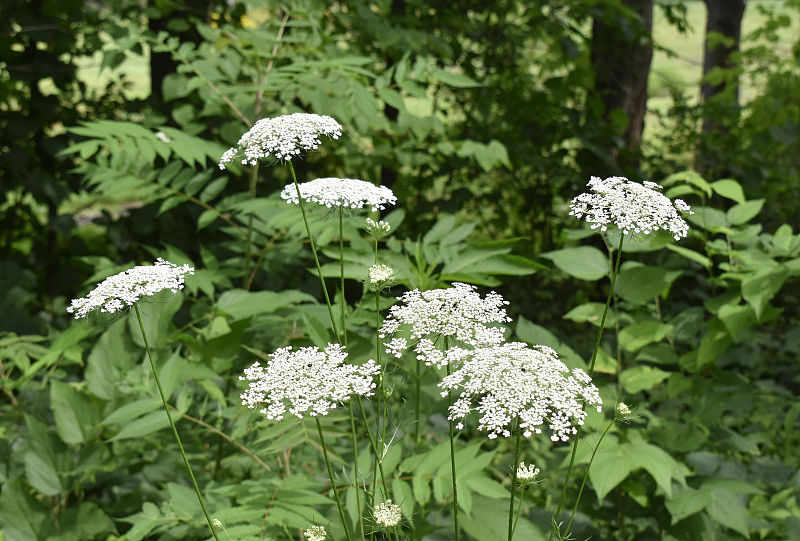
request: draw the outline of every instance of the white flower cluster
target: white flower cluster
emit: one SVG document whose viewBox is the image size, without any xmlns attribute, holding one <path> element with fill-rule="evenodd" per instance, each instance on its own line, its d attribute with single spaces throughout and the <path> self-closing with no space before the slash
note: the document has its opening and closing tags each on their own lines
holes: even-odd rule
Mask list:
<svg viewBox="0 0 800 541">
<path fill-rule="evenodd" d="M 325 541 L 327 538 L 327 532 L 323 526 L 314 526 L 304 531 L 304 536 L 307 541 Z"/>
<path fill-rule="evenodd" d="M 624 177 L 610 177 L 606 179 L 593 176 L 587 185 L 591 189 L 589 193 L 581 193 L 570 202 L 570 214 L 591 224 L 591 228 L 606 231 L 608 227 L 615 226 L 625 234 L 632 232 L 648 234 L 660 230 L 669 231 L 677 241 L 688 234 L 688 225 L 678 212 L 692 213 L 689 205 L 679 199 L 672 201 L 660 192 L 662 187 L 655 183 L 646 181 L 642 184 L 631 181 Z"/>
<path fill-rule="evenodd" d="M 373 511 L 373 516 L 377 524 L 378 524 L 386 528 L 392 528 L 399 524 L 402 518 L 401 508 L 390 499 L 376 505 Z"/>
<path fill-rule="evenodd" d="M 540 473 L 540 469 L 533 464 L 528 465 L 526 466 L 524 462 L 520 462 L 520 463 L 517 469 L 516 476 L 518 482 L 526 485 L 531 483 Z"/>
<path fill-rule="evenodd" d="M 389 223 L 381 220 L 376 222 L 370 218 L 366 218 L 366 223 L 365 228 L 368 234 L 377 239 L 382 238 L 389 233 L 391 228 Z"/>
<path fill-rule="evenodd" d="M 390 188 L 383 186 L 377 186 L 364 180 L 340 178 L 319 178 L 299 185 L 300 195 L 304 201 L 316 203 L 329 208 L 340 207 L 359 209 L 366 205 L 374 211 L 385 208 L 386 204 L 394 205 L 398 201 Z M 288 184 L 281 192 L 281 197 L 290 204 L 298 204 L 297 188 L 292 184 Z"/>
<path fill-rule="evenodd" d="M 410 340 L 418 340 L 414 348 L 417 358 L 429 365 L 445 366 L 450 360 L 449 355 L 458 355 L 461 350 L 457 347 L 451 348 L 446 353 L 436 347 L 433 337 L 449 337 L 461 344 L 474 347 L 498 344 L 504 340 L 504 327 L 489 326 L 493 323 L 505 323 L 511 321 L 503 307 L 509 303 L 498 294 L 492 291 L 482 299 L 474 286 L 462 283 L 454 283 L 453 287 L 426 291 L 412 290 L 398 297 L 399 303 L 390 308 L 390 313 L 380 330 L 381 338 L 398 333 L 401 329 L 401 325 L 410 326 Z M 404 337 L 394 337 L 385 346 L 389 353 L 399 358 L 408 347 L 408 339 Z"/>
<path fill-rule="evenodd" d="M 631 410 L 630 409 L 625 403 L 621 402 L 617 404 L 616 409 L 616 413 L 618 417 L 625 417 L 631 414 Z"/>
<path fill-rule="evenodd" d="M 382 286 L 391 283 L 394 278 L 394 272 L 392 268 L 386 265 L 379 264 L 377 265 L 370 266 L 368 271 L 370 283 L 377 286 Z"/>
<path fill-rule="evenodd" d="M 306 413 L 312 416 L 325 415 L 339 403 L 346 401 L 353 395 L 371 396 L 375 385 L 372 378 L 381 371 L 373 359 L 359 366 L 344 363 L 347 355 L 342 345 L 329 343 L 324 351 L 314 347 L 306 347 L 293 351 L 291 347 L 278 349 L 271 355 L 266 367 L 255 361 L 239 379 L 251 382 L 248 389 L 240 395 L 243 404 L 252 410 L 265 404 L 259 411 L 270 419 L 282 420 L 289 402 L 289 412 L 302 419 Z"/>
<path fill-rule="evenodd" d="M 478 430 L 488 430 L 490 440 L 500 435 L 509 437 L 512 420 L 517 419 L 525 437 L 541 433 L 541 426 L 547 424 L 553 441 L 567 441 L 577 431 L 574 425 L 582 425 L 586 416 L 582 403 L 596 406 L 598 411 L 602 402 L 597 389 L 586 372 L 578 368 L 570 370 L 559 360 L 555 351 L 545 346 L 528 347 L 525 343 L 514 342 L 466 351 L 460 368 L 442 380 L 438 387 L 443 388 L 442 397 L 450 391 L 460 391 L 460 395 L 450 408 L 448 418 L 457 422 L 457 428 L 463 428 L 463 420 L 474 408 L 480 415 Z"/>
<path fill-rule="evenodd" d="M 236 147 L 229 149 L 222 155 L 219 165 L 221 170 L 238 155 L 243 154 L 242 165 L 255 165 L 260 159 L 272 156 L 279 160 L 288 160 L 304 151 L 317 149 L 321 143 L 320 137 L 324 135 L 336 140 L 342 133 L 342 126 L 330 116 L 302 113 L 295 113 L 274 118 L 261 119 L 240 138 Z"/>
<path fill-rule="evenodd" d="M 66 308 L 67 312 L 75 315 L 76 319 L 84 317 L 90 312 L 99 308 L 101 312 L 114 313 L 139 301 L 142 297 L 151 296 L 163 290 L 169 290 L 174 293 L 184 288 L 184 276 L 194 274 L 194 268 L 187 265 L 178 266 L 162 259 L 158 258 L 153 266 L 137 266 L 107 278 L 92 290 L 87 296 L 72 300 L 70 306 Z"/>
</svg>

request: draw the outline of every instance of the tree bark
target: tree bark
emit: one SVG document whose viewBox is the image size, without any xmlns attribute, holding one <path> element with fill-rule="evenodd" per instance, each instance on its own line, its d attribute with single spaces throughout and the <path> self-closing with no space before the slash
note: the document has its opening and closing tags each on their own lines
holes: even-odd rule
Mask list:
<svg viewBox="0 0 800 541">
<path fill-rule="evenodd" d="M 607 8 L 593 19 L 591 61 L 595 76 L 595 90 L 603 105 L 602 120 L 614 125 L 615 111 L 621 110 L 627 118 L 627 124 L 615 134 L 622 137 L 628 157 L 620 163 L 619 148 L 612 149 L 610 159 L 612 165 L 638 166 L 638 150 L 644 129 L 647 100 L 647 83 L 653 52 L 650 36 L 652 28 L 653 0 L 621 0 L 630 13 L 617 15 L 609 12 Z"/>
</svg>

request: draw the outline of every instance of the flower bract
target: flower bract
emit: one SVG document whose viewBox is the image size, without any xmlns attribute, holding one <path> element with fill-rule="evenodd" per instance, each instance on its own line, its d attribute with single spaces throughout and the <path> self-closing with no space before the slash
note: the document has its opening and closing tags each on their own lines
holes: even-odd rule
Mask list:
<svg viewBox="0 0 800 541">
<path fill-rule="evenodd" d="M 523 343 L 514 342 L 467 351 L 463 356 L 461 366 L 439 384 L 444 397 L 450 392 L 461 392 L 449 410 L 449 419 L 457 422 L 457 427 L 461 429 L 466 416 L 474 409 L 480 415 L 478 429 L 487 431 L 491 440 L 499 435 L 510 436 L 512 423 L 516 418 L 525 438 L 542 432 L 542 426 L 547 425 L 553 441 L 566 441 L 577 432 L 575 425 L 583 425 L 586 415 L 582 404 L 594 406 L 600 411 L 601 398 L 589 375 L 578 367 L 571 371 L 559 360 L 555 351 L 545 346 L 530 347 Z"/>
<path fill-rule="evenodd" d="M 379 239 L 385 237 L 390 232 L 391 228 L 390 224 L 382 220 L 376 221 L 370 218 L 366 218 L 365 226 L 366 232 L 374 238 Z"/>
<path fill-rule="evenodd" d="M 341 178 L 319 178 L 299 185 L 300 195 L 304 201 L 316 203 L 329 208 L 340 207 L 344 208 L 357 209 L 368 207 L 372 210 L 384 209 L 386 204 L 393 205 L 398 201 L 390 188 L 383 186 L 377 186 L 364 180 Z M 290 183 L 281 191 L 281 197 L 289 203 L 298 204 L 297 187 Z"/>
<path fill-rule="evenodd" d="M 188 265 L 179 266 L 159 258 L 150 266 L 137 266 L 107 278 L 100 283 L 84 297 L 72 300 L 66 311 L 74 315 L 76 319 L 84 317 L 93 310 L 98 309 L 102 312 L 113 313 L 131 306 L 142 298 L 167 290 L 176 293 L 183 288 L 185 275 L 190 275 L 194 274 L 194 268 Z"/>
<path fill-rule="evenodd" d="M 451 338 L 455 343 L 451 355 L 459 355 L 458 344 L 474 347 L 498 344 L 504 340 L 504 328 L 491 324 L 511 322 L 503 307 L 509 303 L 494 291 L 481 298 L 475 286 L 454 282 L 453 287 L 423 291 L 416 289 L 407 292 L 398 298 L 399 302 L 390 308 L 390 313 L 380 330 L 381 338 L 402 332 L 401 325 L 409 328 L 410 340 L 417 341 L 414 350 L 418 359 L 429 365 L 445 366 L 449 362 L 445 352 L 436 347 L 436 340 L 441 337 Z M 388 352 L 399 358 L 408 346 L 409 339 L 402 336 L 395 336 L 385 346 Z"/>
<path fill-rule="evenodd" d="M 242 156 L 241 163 L 245 165 L 255 165 L 259 159 L 265 159 L 271 156 L 278 160 L 289 160 L 305 151 L 317 149 L 321 143 L 320 137 L 324 135 L 336 140 L 342 133 L 342 126 L 330 116 L 305 113 L 295 113 L 272 118 L 265 118 L 260 120 L 240 138 L 236 147 L 231 148 L 222 155 L 219 165 L 221 170 L 237 156 Z"/>
<path fill-rule="evenodd" d="M 606 231 L 608 227 L 616 227 L 626 235 L 630 232 L 648 234 L 661 230 L 667 231 L 677 240 L 688 235 L 688 225 L 679 213 L 692 213 L 689 205 L 679 199 L 672 201 L 659 191 L 663 188 L 655 183 L 646 181 L 642 184 L 631 181 L 624 177 L 611 177 L 604 179 L 592 177 L 587 185 L 591 190 L 575 197 L 570 203 L 570 214 L 589 223 L 591 228 Z"/>
<path fill-rule="evenodd" d="M 324 350 L 314 347 L 305 347 L 293 351 L 291 347 L 281 348 L 274 352 L 264 367 L 258 361 L 246 369 L 240 380 L 250 381 L 249 388 L 240 395 L 243 404 L 251 409 L 257 408 L 270 419 L 281 420 L 287 410 L 300 419 L 307 414 L 312 416 L 325 415 L 339 403 L 346 401 L 353 395 L 370 396 L 376 385 L 372 379 L 380 370 L 373 359 L 359 366 L 345 363 L 347 355 L 342 345 L 329 343 Z"/>
</svg>

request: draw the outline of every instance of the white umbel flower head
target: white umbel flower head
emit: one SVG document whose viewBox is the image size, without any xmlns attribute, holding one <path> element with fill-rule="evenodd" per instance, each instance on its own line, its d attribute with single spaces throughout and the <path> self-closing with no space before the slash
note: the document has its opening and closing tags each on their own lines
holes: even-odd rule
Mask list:
<svg viewBox="0 0 800 541">
<path fill-rule="evenodd" d="M 617 417 L 621 417 L 619 418 L 625 417 L 631 415 L 631 410 L 625 403 L 621 402 L 619 403 L 618 403 L 616 407 L 616 411 Z"/>
<path fill-rule="evenodd" d="M 390 232 L 391 228 L 389 223 L 381 220 L 376 222 L 370 218 L 366 218 L 365 228 L 368 234 L 374 238 L 379 239 L 385 237 Z"/>
<path fill-rule="evenodd" d="M 517 482 L 523 485 L 527 485 L 533 482 L 533 480 L 540 474 L 540 469 L 533 464 L 527 465 L 523 462 L 521 462 L 517 468 L 516 476 Z"/>
<path fill-rule="evenodd" d="M 475 286 L 462 283 L 454 283 L 452 288 L 435 289 L 426 291 L 412 290 L 398 297 L 399 303 L 390 308 L 390 313 L 380 330 L 381 338 L 401 332 L 401 325 L 410 327 L 410 341 L 418 340 L 414 348 L 417 358 L 429 365 L 446 366 L 453 356 L 458 356 L 462 350 L 457 347 L 450 348 L 447 353 L 436 348 L 434 340 L 440 337 L 448 337 L 461 344 L 476 347 L 502 343 L 504 339 L 504 327 L 489 326 L 493 323 L 506 323 L 512 320 L 507 316 L 504 306 L 508 304 L 497 292 L 491 292 L 482 299 Z M 408 346 L 408 339 L 404 337 L 393 337 L 385 346 L 389 353 L 399 358 Z"/>
<path fill-rule="evenodd" d="M 339 403 L 346 401 L 353 395 L 371 396 L 375 385 L 372 378 L 381 370 L 373 359 L 359 366 L 344 363 L 347 355 L 342 345 L 329 343 L 324 350 L 314 347 L 306 347 L 293 351 L 290 346 L 274 351 L 265 367 L 258 362 L 250 366 L 239 379 L 249 381 L 249 388 L 240 395 L 243 404 L 251 409 L 262 407 L 259 411 L 270 419 L 281 420 L 287 410 L 301 420 L 305 414 L 312 416 L 325 415 Z"/>
<path fill-rule="evenodd" d="M 72 300 L 66 311 L 74 315 L 76 319 L 84 317 L 90 312 L 99 308 L 101 312 L 114 313 L 132 305 L 142 298 L 153 295 L 161 291 L 166 290 L 176 293 L 184 287 L 184 276 L 194 274 L 194 268 L 187 265 L 178 266 L 162 259 L 158 258 L 152 266 L 137 266 L 107 278 L 92 290 L 87 296 Z"/>
<path fill-rule="evenodd" d="M 391 283 L 394 279 L 394 272 L 392 268 L 386 265 L 379 264 L 377 265 L 370 266 L 368 271 L 370 284 L 377 287 L 385 286 Z"/>
<path fill-rule="evenodd" d="M 648 234 L 660 230 L 669 231 L 677 241 L 688 234 L 688 225 L 678 212 L 692 214 L 689 205 L 679 199 L 672 201 L 659 191 L 663 188 L 657 183 L 646 181 L 641 184 L 631 181 L 624 177 L 610 177 L 606 179 L 592 177 L 588 184 L 590 192 L 580 194 L 570 202 L 570 214 L 589 223 L 592 229 L 606 231 L 608 227 L 616 227 L 626 235 L 630 232 Z"/>
<path fill-rule="evenodd" d="M 381 525 L 385 528 L 392 528 L 398 525 L 402 518 L 401 508 L 390 499 L 376 505 L 373 511 L 373 516 L 377 524 Z"/>
<path fill-rule="evenodd" d="M 359 209 L 366 206 L 373 210 L 384 209 L 386 204 L 393 205 L 398 201 L 390 188 L 383 186 L 377 186 L 364 180 L 340 178 L 319 178 L 299 185 L 300 195 L 304 201 L 316 203 L 329 208 L 340 207 L 354 209 Z M 290 183 L 281 191 L 281 197 L 290 204 L 298 204 L 297 187 Z"/>
<path fill-rule="evenodd" d="M 587 373 L 577 367 L 571 371 L 559 360 L 555 351 L 545 346 L 530 347 L 523 343 L 513 342 L 465 352 L 459 369 L 443 379 L 439 386 L 444 397 L 451 390 L 461 394 L 449 409 L 449 419 L 457 422 L 457 428 L 463 428 L 463 420 L 473 409 L 480 414 L 478 430 L 487 430 L 489 439 L 502 435 L 508 438 L 512 421 L 518 418 L 520 429 L 525 437 L 541 433 L 543 425 L 547 424 L 553 441 L 566 441 L 577 431 L 574 425 L 582 425 L 586 417 L 583 404 L 594 406 L 600 411 L 601 398 Z"/>
<path fill-rule="evenodd" d="M 312 527 L 304 531 L 304 538 L 308 541 L 325 541 L 327 538 L 327 532 L 323 526 L 312 526 Z"/>
<path fill-rule="evenodd" d="M 336 140 L 342 133 L 342 126 L 335 120 L 329 116 L 304 113 L 296 113 L 272 118 L 261 119 L 240 138 L 236 147 L 231 148 L 222 155 L 219 165 L 221 170 L 236 157 L 242 155 L 242 165 L 255 165 L 259 160 L 272 156 L 278 160 L 290 160 L 301 152 L 317 149 L 321 143 L 320 137 L 324 135 Z"/>
</svg>

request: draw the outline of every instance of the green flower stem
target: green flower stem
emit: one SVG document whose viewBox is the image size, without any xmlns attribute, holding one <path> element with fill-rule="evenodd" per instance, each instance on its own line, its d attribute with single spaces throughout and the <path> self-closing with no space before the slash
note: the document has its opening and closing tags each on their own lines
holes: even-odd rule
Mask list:
<svg viewBox="0 0 800 541">
<path fill-rule="evenodd" d="M 346 308 L 345 295 L 344 261 L 343 242 L 343 210 L 342 206 L 339 206 L 339 243 L 340 275 L 341 307 L 341 317 L 343 345 L 347 348 Z"/>
<path fill-rule="evenodd" d="M 361 509 L 362 509 L 361 500 L 361 493 L 359 479 L 359 466 L 357 438 L 356 434 L 354 412 L 353 410 L 352 399 L 349 403 L 349 408 L 351 427 L 351 433 L 353 445 L 354 461 L 354 486 L 356 490 L 356 495 L 359 519 L 360 535 L 362 541 L 365 539 L 365 531 Z"/>
<path fill-rule="evenodd" d="M 517 478 L 517 472 L 520 454 L 520 447 L 521 431 L 519 428 L 519 422 L 517 421 L 517 427 L 515 441 L 515 447 L 514 462 L 512 468 L 512 481 L 510 502 L 509 506 L 508 529 L 508 541 L 512 541 L 515 527 L 514 514 L 514 507 Z M 520 501 L 520 510 L 522 506 L 522 501 Z"/>
<path fill-rule="evenodd" d="M 526 487 L 522 488 L 520 492 L 520 501 L 514 522 L 512 530 L 512 539 L 516 529 L 519 518 L 520 518 L 524 500 L 524 496 L 527 489 L 527 485 Z"/>
<path fill-rule="evenodd" d="M 182 456 L 191 481 L 206 519 L 209 527 L 215 540 L 219 541 L 216 530 L 208 513 L 198 485 L 195 478 L 170 412 L 157 372 L 145 331 L 138 306 L 134 303 L 134 308 L 145 345 L 146 352 L 151 366 L 160 396 L 172 430 Z"/>
<path fill-rule="evenodd" d="M 291 160 L 287 161 L 298 197 L 298 202 L 306 229 L 309 241 L 311 247 L 320 281 L 328 309 L 333 330 L 337 341 L 339 340 L 339 333 L 337 328 L 329 295 L 327 290 L 319 261 L 317 252 L 304 207 L 299 186 Z"/>
<path fill-rule="evenodd" d="M 616 418 L 610 422 L 602 434 L 594 448 L 588 464 L 584 473 L 577 497 L 568 523 L 566 528 L 565 533 L 568 534 L 576 513 L 588 476 L 590 468 L 601 443 L 604 438 L 616 421 Z"/>
<path fill-rule="evenodd" d="M 421 397 L 421 361 L 416 358 L 415 387 L 415 445 L 420 443 L 421 432 L 420 419 Z"/>
<path fill-rule="evenodd" d="M 321 425 L 318 416 L 316 416 L 315 420 L 319 435 L 324 457 L 326 464 L 333 493 L 337 505 L 344 530 L 348 541 L 352 541 L 351 535 L 347 523 L 343 507 L 340 500 L 335 482 L 333 471 L 331 467 Z"/>
<path fill-rule="evenodd" d="M 589 375 L 592 377 L 602 337 L 607 314 L 613 295 L 622 255 L 622 251 L 624 238 L 624 233 L 620 232 L 620 239 L 617 251 L 617 256 L 615 266 L 611 275 L 611 283 L 609 292 L 602 315 L 596 340 L 589 368 Z M 556 511 L 553 520 L 553 525 L 549 539 L 551 541 L 558 528 L 558 517 L 565 501 L 568 484 L 573 468 L 578 445 L 582 431 L 579 425 L 573 442 L 569 464 L 562 491 Z M 575 506 L 577 506 L 580 496 L 579 496 Z"/>
<path fill-rule="evenodd" d="M 360 396 L 356 395 L 357 400 L 367 432 L 368 437 L 373 451 L 376 457 L 382 457 L 382 455 L 378 450 L 377 443 L 370 430 L 363 404 Z M 388 500 L 389 495 L 382 464 L 382 458 L 378 458 L 377 461 L 378 467 L 377 469 L 380 473 L 384 493 L 384 497 Z M 373 489 L 371 505 L 374 507 L 374 491 Z M 373 481 L 373 488 L 376 483 Z"/>
<path fill-rule="evenodd" d="M 254 217 L 252 213 L 249 217 L 246 236 L 245 269 L 245 277 L 250 276 L 251 272 L 252 254 L 252 234 Z M 251 170 L 249 189 L 249 195 L 251 199 L 254 199 L 256 195 L 256 189 L 259 165 L 257 161 Z M 249 290 L 251 284 L 251 280 L 246 279 L 245 288 Z"/>
<path fill-rule="evenodd" d="M 449 428 L 450 450 L 453 499 L 454 537 L 455 541 L 459 541 L 458 510 L 457 483 L 454 443 L 455 438 L 454 433 L 454 425 L 453 421 L 449 419 Z M 448 389 L 448 417 L 450 416 L 449 412 L 452 405 L 452 392 Z M 445 336 L 444 345 L 444 349 L 447 350 L 448 346 L 448 341 Z M 447 375 L 450 376 L 450 365 L 447 363 Z"/>
</svg>

